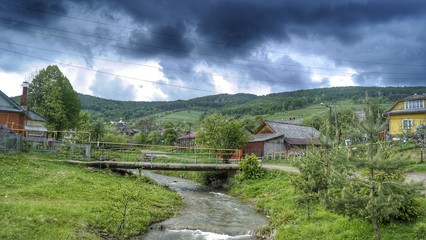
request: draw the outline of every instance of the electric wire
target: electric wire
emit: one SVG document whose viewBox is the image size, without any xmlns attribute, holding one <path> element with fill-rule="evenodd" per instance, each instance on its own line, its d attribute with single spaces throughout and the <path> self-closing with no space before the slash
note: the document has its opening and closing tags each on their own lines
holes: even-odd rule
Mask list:
<svg viewBox="0 0 426 240">
<path fill-rule="evenodd" d="M 1 50 L 28 57 L 29 57 L 41 60 L 58 64 L 71 67 L 89 71 L 97 73 L 99 73 L 112 76 L 124 78 L 132 80 L 147 82 L 158 85 L 163 85 L 172 87 L 185 89 L 199 91 L 218 94 L 220 93 L 215 91 L 205 89 L 190 87 L 183 86 L 165 83 L 163 82 L 158 82 L 150 80 L 132 77 L 127 76 L 108 72 L 105 71 L 92 69 L 85 67 L 74 65 L 70 63 L 65 63 L 45 58 L 35 56 L 23 53 L 8 49 L 2 48 L 0 46 L 0 50 Z"/>
<path fill-rule="evenodd" d="M 136 31 L 143 31 L 149 33 L 178 38 L 182 38 L 209 43 L 225 46 L 229 46 L 239 48 L 243 48 L 249 50 L 254 50 L 252 48 L 245 46 L 214 41 L 210 41 L 205 39 L 198 38 L 186 37 L 168 33 L 164 33 L 136 28 L 113 24 L 95 20 L 73 16 L 37 9 L 22 6 L 3 2 L 1 5 L 8 6 L 14 8 L 23 9 L 29 11 L 37 12 L 45 14 L 53 15 L 71 19 L 93 23 L 108 26 L 129 30 Z M 367 61 L 351 59 L 339 58 L 329 58 L 329 59 L 338 61 L 358 63 L 359 64 L 365 64 L 384 65 L 395 66 L 418 67 L 422 67 L 426 66 L 426 64 L 418 64 L 396 63 L 387 62 L 371 61 Z M 308 55 L 289 53 L 273 50 L 267 50 L 267 52 L 284 54 L 290 56 L 295 55 L 307 57 L 312 57 Z"/>
</svg>

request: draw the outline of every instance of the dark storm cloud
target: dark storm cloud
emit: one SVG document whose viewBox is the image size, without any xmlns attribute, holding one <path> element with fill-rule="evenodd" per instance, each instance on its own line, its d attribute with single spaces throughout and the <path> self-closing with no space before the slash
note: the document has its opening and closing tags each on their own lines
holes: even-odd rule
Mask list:
<svg viewBox="0 0 426 240">
<path fill-rule="evenodd" d="M 314 88 L 322 86 L 320 83 L 313 83 L 309 76 L 313 73 L 310 69 L 303 67 L 303 65 L 293 60 L 287 56 L 285 56 L 278 59 L 273 62 L 269 62 L 271 65 L 266 64 L 263 66 L 252 67 L 247 70 L 250 77 L 255 81 L 267 83 L 276 92 L 281 92 L 295 90 L 303 88 Z M 264 62 L 268 62 L 269 60 L 264 58 Z"/>
<path fill-rule="evenodd" d="M 35 1 L 18 0 L 14 1 L 3 1 L 0 5 L 0 9 L 4 18 L 23 19 L 27 20 L 34 23 L 41 23 L 47 25 L 61 18 L 59 15 L 65 15 L 68 13 L 67 8 L 65 5 L 66 1 L 45 0 L 41 1 Z M 57 15 L 45 14 L 45 12 L 53 12 L 59 14 Z"/>
<path fill-rule="evenodd" d="M 328 68 L 352 68 L 356 73 L 352 80 L 359 85 L 425 85 L 426 73 L 426 1 L 416 0 L 395 1 L 383 0 L 372 1 L 364 0 L 320 0 L 316 1 L 282 0 L 261 1 L 257 0 L 132 0 L 120 1 L 98 0 L 7 0 L 0 2 L 0 38 L 16 42 L 25 41 L 32 44 L 47 46 L 56 49 L 77 52 L 84 56 L 88 65 L 92 67 L 93 57 L 117 55 L 125 61 L 127 57 L 137 60 L 153 60 L 162 66 L 165 77 L 170 81 L 182 81 L 188 86 L 204 86 L 212 89 L 212 74 L 193 74 L 195 67 L 201 64 L 218 70 L 215 74 L 236 73 L 238 78 L 224 78 L 241 86 L 249 86 L 251 82 L 261 82 L 270 86 L 273 91 L 285 91 L 303 88 L 321 87 L 329 83 L 327 77 L 337 71 L 324 69 L 321 82 L 312 82 L 310 73 L 314 71 L 305 65 L 312 65 L 290 54 L 319 57 L 325 62 Z M 164 88 L 170 98 L 185 98 L 189 96 L 208 93 L 172 88 Z M 69 32 L 51 31 L 48 27 L 80 32 L 87 36 L 78 36 Z M 19 69 L 6 63 L 7 59 L 0 56 L 0 68 Z M 275 69 L 276 64 L 292 65 L 292 70 L 284 71 Z M 275 57 L 271 60 L 260 53 L 264 49 Z M 61 34 L 65 38 L 57 38 L 37 32 Z M 17 21 L 41 25 L 45 29 L 22 23 Z M 10 58 L 17 62 L 23 57 L 14 56 Z M 134 96 L 126 89 L 122 94 Z M 290 53 L 287 57 L 280 48 Z M 93 19 L 92 23 L 80 19 Z M 243 64 L 254 65 L 247 69 Z"/>
<path fill-rule="evenodd" d="M 158 26 L 156 29 L 152 28 L 150 32 L 161 33 L 168 33 L 166 34 L 151 34 L 144 31 L 133 30 L 129 38 L 129 43 L 123 46 L 127 49 L 120 52 L 137 57 L 144 58 L 149 58 L 154 56 L 163 54 L 175 57 L 180 58 L 188 56 L 193 48 L 192 44 L 188 41 L 181 37 L 186 30 L 184 24 L 175 23 L 174 25 Z"/>
<path fill-rule="evenodd" d="M 345 44 L 351 44 L 362 39 L 364 34 L 358 30 L 365 25 L 376 25 L 409 18 L 424 17 L 426 10 L 426 2 L 420 1 L 317 1 L 283 1 L 279 0 L 261 1 L 253 0 L 215 1 L 159 1 L 128 1 L 124 3 L 114 4 L 114 8 L 119 9 L 129 14 L 134 18 L 136 23 L 145 26 L 151 27 L 154 32 L 161 26 L 166 26 L 175 22 L 182 22 L 193 27 L 195 31 L 205 40 L 222 43 L 218 46 L 211 45 L 211 51 L 223 50 L 237 54 L 244 55 L 254 47 L 261 45 L 266 41 L 288 42 L 292 34 L 307 38 L 317 38 L 332 37 Z M 174 36 L 174 32 L 160 31 L 162 33 Z M 186 41 L 193 41 L 190 37 Z M 237 45 L 245 47 L 235 47 Z"/>
</svg>

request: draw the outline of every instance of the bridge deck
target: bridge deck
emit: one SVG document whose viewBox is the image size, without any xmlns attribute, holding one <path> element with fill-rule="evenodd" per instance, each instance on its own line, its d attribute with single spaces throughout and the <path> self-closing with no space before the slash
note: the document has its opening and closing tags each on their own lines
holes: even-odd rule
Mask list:
<svg viewBox="0 0 426 240">
<path fill-rule="evenodd" d="M 106 168 L 134 169 L 157 170 L 162 170 L 185 171 L 236 171 L 239 169 L 238 164 L 195 164 L 173 163 L 161 163 L 139 162 L 125 162 L 103 161 L 94 161 L 90 162 L 80 161 L 74 161 L 72 160 L 67 163 L 74 165 L 84 165 L 89 167 Z"/>
</svg>

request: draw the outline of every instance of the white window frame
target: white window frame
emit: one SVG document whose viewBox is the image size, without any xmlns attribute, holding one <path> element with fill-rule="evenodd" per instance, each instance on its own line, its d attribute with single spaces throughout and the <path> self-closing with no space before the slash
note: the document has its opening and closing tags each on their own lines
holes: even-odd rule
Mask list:
<svg viewBox="0 0 426 240">
<path fill-rule="evenodd" d="M 424 100 L 413 100 L 409 101 L 405 101 L 405 109 L 413 109 L 424 108 Z"/>
<path fill-rule="evenodd" d="M 412 119 L 402 119 L 402 129 L 412 129 L 414 126 L 414 120 Z"/>
</svg>

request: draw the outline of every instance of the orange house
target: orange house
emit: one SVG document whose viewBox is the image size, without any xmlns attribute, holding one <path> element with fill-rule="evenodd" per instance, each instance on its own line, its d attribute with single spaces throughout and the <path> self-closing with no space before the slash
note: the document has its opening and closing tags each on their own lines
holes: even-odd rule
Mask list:
<svg viewBox="0 0 426 240">
<path fill-rule="evenodd" d="M 27 112 L 23 109 L 11 99 L 7 96 L 1 91 L 0 92 L 0 125 L 4 125 L 15 132 L 22 134 L 25 127 L 26 119 L 29 118 Z"/>
<path fill-rule="evenodd" d="M 23 87 L 23 92 L 21 97 L 20 106 L 0 90 L 0 126 L 5 126 L 9 129 L 19 134 L 24 135 L 24 133 L 29 136 L 29 135 L 42 136 L 47 130 L 44 125 L 46 121 L 45 119 L 33 111 L 29 110 L 27 106 L 27 101 L 28 83 L 24 82 Z"/>
</svg>

